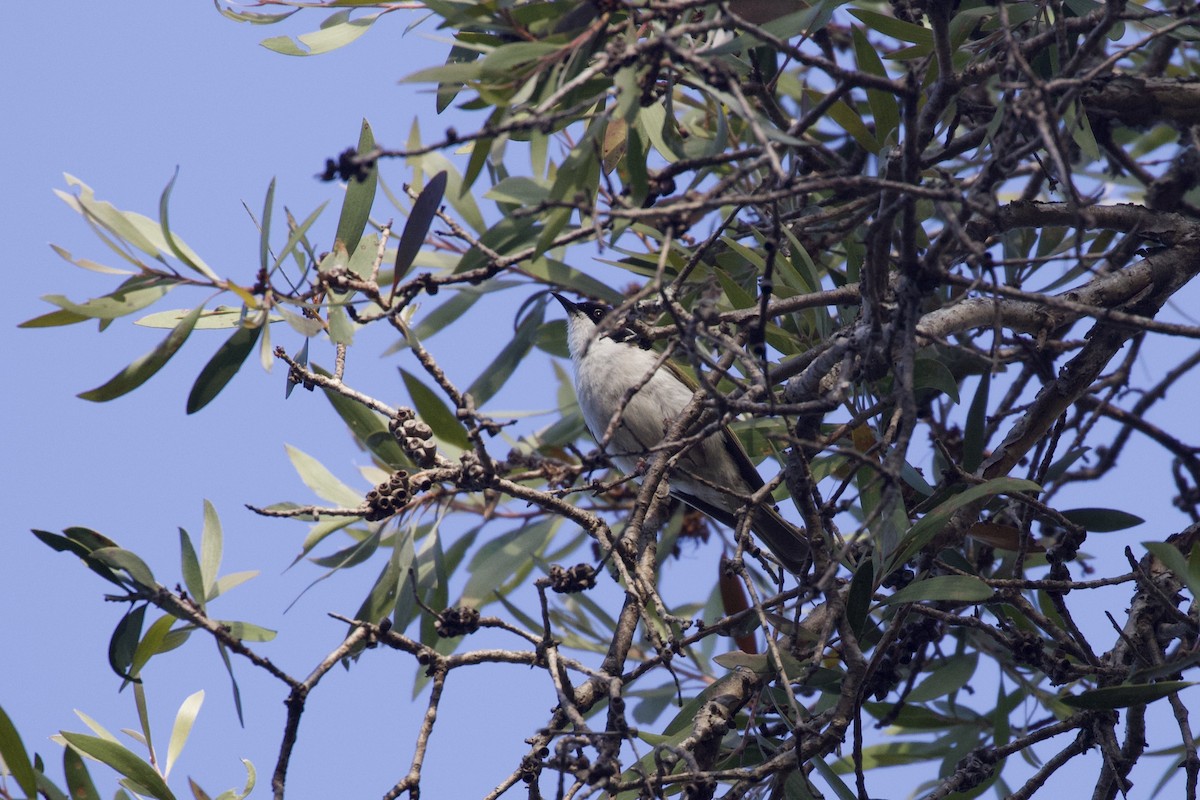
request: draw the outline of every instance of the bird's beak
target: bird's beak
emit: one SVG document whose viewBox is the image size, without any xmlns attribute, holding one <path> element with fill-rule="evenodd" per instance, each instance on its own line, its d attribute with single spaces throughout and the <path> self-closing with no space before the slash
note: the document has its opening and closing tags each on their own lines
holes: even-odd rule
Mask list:
<svg viewBox="0 0 1200 800">
<path fill-rule="evenodd" d="M 578 305 L 568 300 L 560 294 L 552 292 L 552 296 L 560 302 L 569 317 L 580 312 Z"/>
</svg>

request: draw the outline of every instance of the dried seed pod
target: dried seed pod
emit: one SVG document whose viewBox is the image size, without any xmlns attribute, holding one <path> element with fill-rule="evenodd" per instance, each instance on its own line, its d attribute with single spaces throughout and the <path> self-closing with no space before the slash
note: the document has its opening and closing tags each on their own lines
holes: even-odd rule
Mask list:
<svg viewBox="0 0 1200 800">
<path fill-rule="evenodd" d="M 478 609 L 463 606 L 462 607 L 448 608 L 442 611 L 435 622 L 435 629 L 440 637 L 447 638 L 464 636 L 475 632 L 479 626 L 480 615 Z"/>
</svg>

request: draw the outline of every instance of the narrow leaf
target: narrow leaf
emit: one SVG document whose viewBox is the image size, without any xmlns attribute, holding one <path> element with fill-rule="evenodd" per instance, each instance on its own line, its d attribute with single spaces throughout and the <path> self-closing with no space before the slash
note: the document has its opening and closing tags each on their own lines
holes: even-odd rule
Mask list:
<svg viewBox="0 0 1200 800">
<path fill-rule="evenodd" d="M 68 747 L 63 748 L 64 756 L 64 772 L 71 800 L 101 800 L 101 796 L 94 783 L 81 756 L 75 749 Z"/>
<path fill-rule="evenodd" d="M 4 710 L 0 707 L 0 757 L 27 797 L 34 798 L 37 793 L 37 784 L 36 775 L 23 744 L 18 731 Z"/>
<path fill-rule="evenodd" d="M 160 197 L 159 210 L 160 224 L 163 236 L 168 247 L 175 256 L 191 269 L 199 273 L 214 283 L 219 283 L 221 279 L 189 248 L 181 242 L 177 241 L 170 228 L 169 221 L 169 199 L 179 172 L 178 166 L 174 174 L 162 193 Z"/>
<path fill-rule="evenodd" d="M 989 371 L 981 376 L 979 384 L 972 400 L 964 428 L 962 469 L 968 473 L 974 473 L 982 462 L 983 457 L 986 417 L 991 376 Z"/>
<path fill-rule="evenodd" d="M 440 171 L 431 178 L 418 195 L 398 243 L 393 277 L 392 292 L 394 294 L 402 278 L 409 270 L 424 243 L 445 193 L 448 178 L 446 171 Z"/>
<path fill-rule="evenodd" d="M 92 551 L 87 557 L 109 567 L 124 570 L 133 582 L 142 587 L 154 589 L 158 586 L 151 571 L 144 561 L 133 552 L 117 547 L 103 547 Z"/>
<path fill-rule="evenodd" d="M 260 268 L 265 273 L 270 269 L 270 245 L 269 241 L 270 225 L 273 209 L 276 181 L 273 176 L 269 184 L 265 199 L 260 225 Z"/>
<path fill-rule="evenodd" d="M 1195 575 L 1191 569 L 1188 561 L 1179 550 L 1173 544 L 1166 542 L 1144 542 L 1143 545 L 1179 579 L 1184 582 L 1192 593 L 1194 598 L 1200 598 L 1200 576 Z"/>
<path fill-rule="evenodd" d="M 1110 532 L 1134 527 L 1145 522 L 1143 518 L 1121 510 L 1100 508 L 1080 508 L 1061 512 L 1067 519 L 1091 532 Z"/>
<path fill-rule="evenodd" d="M 462 449 L 469 448 L 469 441 L 466 432 L 455 415 L 439 397 L 415 376 L 401 368 L 400 370 L 404 383 L 419 416 L 433 431 L 440 440 Z"/>
<path fill-rule="evenodd" d="M 135 389 L 155 374 L 179 349 L 189 336 L 204 307 L 199 305 L 173 329 L 163 341 L 150 352 L 135 361 L 103 385 L 78 395 L 82 399 L 97 402 L 105 402 L 121 396 Z"/>
<path fill-rule="evenodd" d="M 184 700 L 177 713 L 174 723 L 168 747 L 167 759 L 164 770 L 164 778 L 168 777 L 171 770 L 186 742 L 204 699 L 205 694 L 203 689 L 194 693 Z"/>
<path fill-rule="evenodd" d="M 192 599 L 202 610 L 207 600 L 203 575 L 198 558 L 190 537 L 186 530 L 180 527 L 181 569 L 185 585 Z"/>
<path fill-rule="evenodd" d="M 323 465 L 311 456 L 290 445 L 286 445 L 287 454 L 302 481 L 316 494 L 323 499 L 347 507 L 357 507 L 362 501 L 362 495 L 345 484 L 337 478 Z"/>
<path fill-rule="evenodd" d="M 110 639 L 108 655 L 110 666 L 117 675 L 126 680 L 137 680 L 129 671 L 139 641 L 147 605 L 143 603 L 124 615 L 114 630 Z"/>
<path fill-rule="evenodd" d="M 993 590 L 982 580 L 974 576 L 956 575 L 937 576 L 914 582 L 884 600 L 884 604 L 895 604 L 922 601 L 952 601 L 973 603 L 988 600 L 993 596 Z"/>
<path fill-rule="evenodd" d="M 231 688 L 236 712 L 240 723 L 244 728 L 244 719 L 239 686 L 233 671 L 233 667 L 226 646 L 222 643 L 218 641 L 218 651 L 231 681 Z"/>
<path fill-rule="evenodd" d="M 173 649 L 169 644 L 168 635 L 176 618 L 169 614 L 164 614 L 149 627 L 139 643 L 133 655 L 129 670 L 131 676 L 137 677 L 147 662 L 155 655 Z M 179 640 L 179 645 L 184 640 Z"/>
<path fill-rule="evenodd" d="M 223 553 L 223 533 L 219 518 L 215 509 L 211 502 L 204 499 L 204 522 L 201 540 L 201 553 L 200 566 L 206 601 L 211 594 L 216 581 Z"/>
<path fill-rule="evenodd" d="M 1006 477 L 1002 477 L 989 480 L 981 484 L 975 485 L 945 500 L 911 527 L 903 538 L 900 546 L 890 559 L 890 567 L 885 573 L 906 561 L 932 539 L 934 535 L 945 527 L 955 512 L 968 505 L 989 496 L 1022 492 L 1039 492 L 1042 487 L 1031 481 Z"/>
<path fill-rule="evenodd" d="M 1149 703 L 1175 693 L 1196 683 L 1187 681 L 1164 681 L 1159 683 L 1115 686 L 1085 691 L 1078 695 L 1072 695 L 1061 699 L 1068 706 L 1079 709 L 1113 709 Z"/>
<path fill-rule="evenodd" d="M 240 621 L 220 620 L 219 622 L 234 639 L 249 642 L 264 642 L 271 641 L 278 635 L 276 631 L 251 623 Z"/>
<path fill-rule="evenodd" d="M 82 752 L 108 765 L 137 784 L 159 800 L 174 800 L 174 796 L 158 773 L 151 766 L 120 744 L 97 737 L 63 731 L 61 735 L 68 743 Z"/>
<path fill-rule="evenodd" d="M 254 347 L 264 326 L 241 324 L 230 338 L 226 340 L 206 364 L 196 379 L 187 399 L 186 412 L 192 414 L 203 408 L 219 394 L 238 371 Z"/>
<path fill-rule="evenodd" d="M 363 180 L 352 179 L 347 186 L 335 237 L 335 250 L 339 241 L 347 254 L 355 252 L 366 226 L 374 200 L 378 179 L 378 168 L 376 164 L 372 164 Z M 369 121 L 363 119 L 357 151 L 360 156 L 365 155 L 375 149 L 375 141 Z"/>
</svg>

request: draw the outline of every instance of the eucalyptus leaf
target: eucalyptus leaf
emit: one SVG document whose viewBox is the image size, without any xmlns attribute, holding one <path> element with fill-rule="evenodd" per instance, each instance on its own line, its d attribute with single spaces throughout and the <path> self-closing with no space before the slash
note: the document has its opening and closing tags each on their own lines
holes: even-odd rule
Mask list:
<svg viewBox="0 0 1200 800">
<path fill-rule="evenodd" d="M 369 220 L 370 211 L 373 204 L 378 183 L 378 164 L 371 164 L 364 179 L 353 179 L 347 185 L 335 237 L 335 250 L 340 249 L 347 254 L 355 252 Z M 357 149 L 358 156 L 366 155 L 375 149 L 375 141 L 371 126 L 367 120 L 363 118 Z"/>
<path fill-rule="evenodd" d="M 37 782 L 35 773 L 18 731 L 4 710 L 0 707 L 0 758 L 27 797 L 34 798 L 37 794 Z"/>
<path fill-rule="evenodd" d="M 61 735 L 69 744 L 83 753 L 103 762 L 131 780 L 157 800 L 174 800 L 174 796 L 163 779 L 155 769 L 126 748 L 118 743 L 101 738 L 63 731 Z"/>
<path fill-rule="evenodd" d="M 1145 523 L 1144 519 L 1133 514 L 1117 509 L 1093 508 L 1078 508 L 1060 512 L 1065 518 L 1091 532 L 1109 532 L 1127 529 Z"/>
<path fill-rule="evenodd" d="M 895 604 L 925 601 L 947 601 L 973 603 L 989 600 L 995 592 L 981 579 L 973 576 L 955 575 L 929 577 L 912 583 L 883 600 L 884 604 Z"/>
<path fill-rule="evenodd" d="M 177 712 L 169 742 L 166 762 L 164 770 L 164 779 L 169 775 L 174 764 L 185 745 L 204 699 L 205 693 L 202 689 L 186 697 Z"/>
<path fill-rule="evenodd" d="M 165 339 L 151 351 L 135 361 L 100 387 L 78 394 L 80 398 L 96 402 L 105 402 L 121 396 L 137 388 L 161 369 L 186 341 L 203 309 L 202 305 L 197 307 L 175 327 Z"/>
<path fill-rule="evenodd" d="M 197 412 L 213 400 L 235 375 L 254 348 L 263 326 L 242 324 L 217 351 L 210 359 L 197 377 L 188 396 L 186 410 L 188 414 Z"/>
<path fill-rule="evenodd" d="M 392 290 L 394 294 L 401 279 L 410 269 L 424 243 L 445 194 L 447 182 L 447 173 L 441 170 L 431 178 L 418 195 L 398 243 L 394 267 Z"/>
<path fill-rule="evenodd" d="M 1197 682 L 1183 681 L 1163 681 L 1149 684 L 1129 684 L 1095 689 L 1062 698 L 1062 702 L 1073 708 L 1088 710 L 1100 710 L 1120 708 L 1150 703 L 1194 685 Z"/>
</svg>

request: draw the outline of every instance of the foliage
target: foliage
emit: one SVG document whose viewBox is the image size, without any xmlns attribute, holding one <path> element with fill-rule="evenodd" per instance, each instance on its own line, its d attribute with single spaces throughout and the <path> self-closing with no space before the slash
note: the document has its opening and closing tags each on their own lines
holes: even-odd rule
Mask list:
<svg viewBox="0 0 1200 800">
<path fill-rule="evenodd" d="M 420 6 L 455 39 L 446 62 L 406 77 L 436 88 L 436 106 L 480 114 L 477 128 L 427 138 L 362 126 L 357 146 L 326 162 L 325 177 L 347 182 L 335 233 L 320 238 L 321 211 L 280 220 L 272 183 L 262 208 L 257 273 L 221 276 L 174 232 L 165 188 L 156 219 L 115 208 L 74 177 L 61 195 L 125 264 L 118 268 L 59 252 L 75 265 L 121 276 L 113 292 L 81 303 L 47 296 L 56 309 L 23 324 L 37 328 L 127 318 L 168 331 L 161 343 L 81 398 L 106 402 L 140 387 L 201 328 L 229 331 L 186 395 L 189 413 L 213 401 L 253 353 L 287 363 L 289 388 L 318 389 L 375 462 L 375 488 L 351 488 L 303 451 L 290 451 L 300 478 L 324 504 L 278 503 L 258 513 L 307 523 L 302 556 L 331 571 L 376 564 L 345 640 L 301 680 L 254 652 L 271 630 L 212 616 L 211 603 L 251 575 L 218 575 L 223 533 L 209 506 L 199 552 L 181 530 L 181 570 L 163 584 L 136 553 L 86 528 L 36 535 L 116 585 L 129 610 L 112 635 L 111 668 L 137 688 L 153 658 L 201 633 L 285 684 L 289 711 L 271 787 L 281 797 L 306 698 L 333 665 L 396 650 L 413 658 L 429 707 L 410 766 L 385 796 L 417 795 L 447 674 L 486 663 L 523 663 L 540 670 L 559 705 L 528 740 L 528 755 L 497 781 L 496 796 L 525 782 L 528 793 L 863 798 L 880 794 L 870 770 L 898 762 L 927 762 L 926 797 L 1032 796 L 1064 765 L 1093 747 L 1103 755 L 1093 797 L 1116 797 L 1153 744 L 1184 768 L 1188 797 L 1195 797 L 1200 764 L 1181 694 L 1195 665 L 1200 526 L 1161 532 L 1123 567 L 1098 576 L 1084 548 L 1093 535 L 1140 524 L 1136 497 L 1115 508 L 1061 508 L 1064 489 L 1120 474 L 1131 434 L 1148 437 L 1176 478 L 1179 509 L 1200 520 L 1200 461 L 1190 424 L 1159 428 L 1145 416 L 1200 360 L 1188 352 L 1158 379 L 1137 383 L 1139 354 L 1200 330 L 1159 316 L 1200 269 L 1200 170 L 1196 162 L 1198 16 L 1187 7 L 1084 0 L 1003 3 L 596 0 L 592 3 L 426 1 Z M 539 351 L 562 357 L 562 321 L 547 316 L 549 289 L 611 302 L 624 322 L 702 377 L 704 409 L 690 430 L 650 455 L 641 488 L 608 470 L 572 404 L 541 428 L 485 408 Z M 724 531 L 656 491 L 668 458 L 723 423 L 732 425 L 756 461 L 776 462 L 776 498 L 808 531 L 813 565 L 800 576 L 782 570 L 751 536 Z M 167 775 L 200 707 L 201 694 L 181 707 L 163 770 L 144 724 L 145 760 L 90 720 L 93 735 L 62 733 L 70 794 L 97 797 L 80 754 L 108 764 L 137 795 L 172 797 Z M 472 383 L 459 387 L 444 368 L 457 354 L 425 343 L 444 331 L 463 331 L 489 300 L 518 296 L 514 333 Z M 263 41 L 283 55 L 318 55 L 411 12 L 411 4 L 335 1 L 317 32 Z M 361 331 L 391 328 L 409 405 L 370 398 L 344 378 Z M 663 599 L 658 579 L 680 548 L 718 536 L 726 553 L 719 580 L 680 604 Z M 0 712 L 0 755 L 25 795 L 64 796 Z M 1084 633 L 1096 591 L 1124 591 L 1126 615 L 1107 650 Z M 263 0 L 270 13 L 217 5 L 231 19 L 273 25 L 313 4 Z M 508 632 L 513 650 L 469 649 L 479 626 Z M 407 221 L 398 232 L 385 223 L 376 187 Z M 1162 706 L 1175 722 L 1150 729 L 1146 715 Z M 404 192 L 384 182 L 387 169 L 404 170 Z M 191 293 L 182 308 L 162 309 L 167 297 Z M 895 735 L 863 741 L 872 724 Z"/>
</svg>

